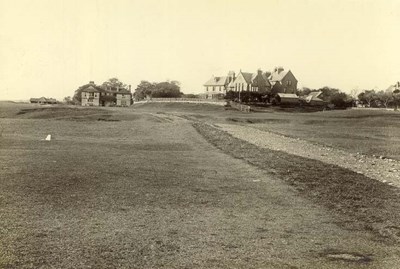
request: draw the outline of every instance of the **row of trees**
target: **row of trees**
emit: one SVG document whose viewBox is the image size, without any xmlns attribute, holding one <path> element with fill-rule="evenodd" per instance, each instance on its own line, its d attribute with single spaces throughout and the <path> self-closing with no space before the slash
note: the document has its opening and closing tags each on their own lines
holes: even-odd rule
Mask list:
<svg viewBox="0 0 400 269">
<path fill-rule="evenodd" d="M 332 104 L 340 108 L 355 106 L 360 105 L 367 107 L 384 107 L 386 108 L 393 107 L 397 109 L 400 104 L 400 90 L 388 90 L 384 91 L 368 90 L 352 90 L 350 94 L 346 94 L 338 89 L 328 87 L 324 87 L 317 90 L 312 90 L 308 88 L 303 88 L 297 92 L 299 96 L 305 96 L 314 91 L 321 91 L 322 93 L 320 97 L 322 99 L 329 104 Z"/>
<path fill-rule="evenodd" d="M 180 90 L 180 83 L 177 81 L 155 82 L 151 83 L 147 81 L 142 81 L 136 88 L 134 93 L 135 99 L 139 100 L 147 98 L 178 98 L 183 96 L 183 94 Z"/>
<path fill-rule="evenodd" d="M 393 107 L 397 110 L 400 104 L 400 90 L 398 89 L 397 89 L 393 91 L 391 90 L 383 91 L 367 90 L 363 91 L 357 95 L 359 102 L 363 105 L 367 107 L 384 107 L 386 108 Z"/>
</svg>

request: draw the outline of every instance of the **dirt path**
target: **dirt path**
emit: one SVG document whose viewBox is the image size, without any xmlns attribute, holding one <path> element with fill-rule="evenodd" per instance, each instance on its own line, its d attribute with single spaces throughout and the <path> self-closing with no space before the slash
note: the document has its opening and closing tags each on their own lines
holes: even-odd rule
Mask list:
<svg viewBox="0 0 400 269">
<path fill-rule="evenodd" d="M 396 160 L 379 157 L 381 156 L 374 157 L 358 154 L 352 154 L 343 150 L 333 148 L 314 144 L 304 140 L 291 138 L 273 133 L 259 130 L 250 126 L 246 126 L 229 124 L 218 124 L 219 127 L 236 137 L 254 144 L 258 146 L 274 150 L 283 151 L 287 153 L 321 161 L 327 163 L 337 165 L 378 180 L 394 186 L 400 187 L 400 162 Z"/>
</svg>

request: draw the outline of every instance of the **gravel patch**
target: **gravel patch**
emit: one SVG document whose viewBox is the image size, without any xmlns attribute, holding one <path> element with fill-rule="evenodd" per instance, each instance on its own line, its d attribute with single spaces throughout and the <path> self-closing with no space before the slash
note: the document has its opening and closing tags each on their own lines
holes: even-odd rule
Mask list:
<svg viewBox="0 0 400 269">
<path fill-rule="evenodd" d="M 280 151 L 299 156 L 317 160 L 327 163 L 336 165 L 353 171 L 396 187 L 400 187 L 400 162 L 396 160 L 388 158 L 384 156 L 369 156 L 361 154 L 353 154 L 340 149 L 314 144 L 304 140 L 292 138 L 265 131 L 258 130 L 249 126 L 245 126 L 229 124 L 218 124 L 219 127 L 233 136 L 251 143 L 260 147 Z"/>
</svg>

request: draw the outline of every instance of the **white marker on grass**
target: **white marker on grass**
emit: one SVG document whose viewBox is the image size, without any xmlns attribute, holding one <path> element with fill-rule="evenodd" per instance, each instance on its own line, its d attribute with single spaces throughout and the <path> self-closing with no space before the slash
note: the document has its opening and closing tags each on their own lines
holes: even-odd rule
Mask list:
<svg viewBox="0 0 400 269">
<path fill-rule="evenodd" d="M 51 135 L 50 134 L 46 136 L 48 137 L 45 138 L 45 141 L 50 141 L 51 139 Z"/>
</svg>

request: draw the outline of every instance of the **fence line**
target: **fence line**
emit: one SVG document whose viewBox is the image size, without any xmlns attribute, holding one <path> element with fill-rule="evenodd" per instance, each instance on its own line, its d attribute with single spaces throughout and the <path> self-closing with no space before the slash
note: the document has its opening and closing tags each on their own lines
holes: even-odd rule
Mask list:
<svg viewBox="0 0 400 269">
<path fill-rule="evenodd" d="M 381 110 L 394 111 L 394 108 L 383 108 L 367 107 L 351 107 L 350 109 L 368 110 Z"/>
<path fill-rule="evenodd" d="M 167 103 L 171 102 L 180 103 L 194 103 L 201 104 L 199 103 L 208 104 L 218 105 L 225 106 L 227 102 L 224 100 L 212 100 L 208 99 L 190 98 L 153 98 L 149 99 L 140 101 L 135 101 L 134 104 L 150 103 L 154 102 L 155 103 Z"/>
<path fill-rule="evenodd" d="M 246 113 L 250 112 L 251 107 L 247 105 L 243 105 L 235 102 L 234 101 L 230 101 L 230 106 L 234 108 L 243 112 L 248 112 Z"/>
</svg>

